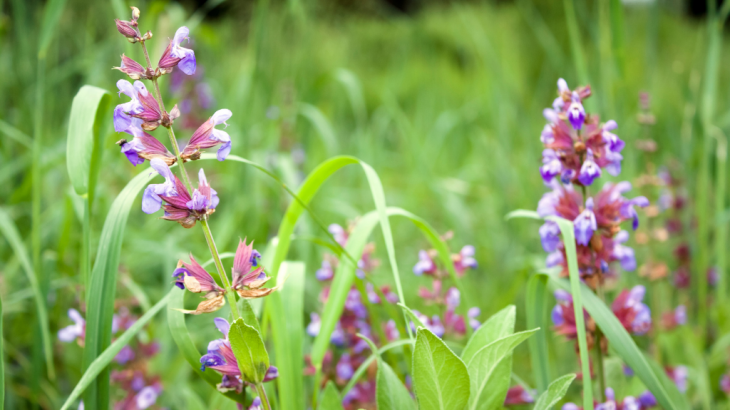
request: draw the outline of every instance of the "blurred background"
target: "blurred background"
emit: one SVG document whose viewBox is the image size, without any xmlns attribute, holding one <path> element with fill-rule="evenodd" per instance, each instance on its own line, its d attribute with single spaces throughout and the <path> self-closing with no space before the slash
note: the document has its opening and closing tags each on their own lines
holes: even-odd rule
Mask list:
<svg viewBox="0 0 730 410">
<path fill-rule="evenodd" d="M 66 170 L 66 141 L 71 100 L 82 85 L 89 84 L 111 91 L 113 105 L 128 101 L 115 95 L 121 53 L 143 62 L 140 48 L 127 42 L 115 29 L 113 18 L 129 19 L 129 5 L 141 9 L 140 30 L 155 33 L 149 44 L 154 63 L 179 26 L 188 25 L 199 68 L 195 76 L 182 78 L 175 73 L 160 80 L 166 105 L 179 104 L 184 116 L 176 123 L 178 138 L 183 141 L 218 108 L 233 111 L 227 131 L 233 139 L 233 153 L 264 165 L 294 188 L 318 164 L 333 155 L 353 155 L 372 165 L 382 179 L 388 205 L 402 207 L 429 221 L 440 233 L 454 232 L 449 244 L 455 253 L 465 244 L 475 245 L 479 268 L 466 275 L 467 299 L 487 317 L 510 303 L 518 306 L 518 329 L 524 329 L 524 288 L 528 275 L 544 263 L 535 221 L 505 221 L 505 214 L 518 208 L 533 209 L 546 189 L 540 179 L 542 111 L 555 98 L 557 78 L 564 77 L 572 88 L 589 83 L 594 91 L 585 108 L 619 124 L 617 134 L 627 142 L 621 179 L 634 181 L 664 165 L 681 182 L 692 207 L 694 182 L 703 157 L 699 130 L 701 98 L 708 50 L 707 5 L 704 1 L 665 0 L 575 1 L 573 34 L 562 2 L 539 0 L 491 1 L 344 0 L 172 1 L 66 1 L 39 69 L 38 46 L 44 21 L 44 1 L 3 0 L 0 9 L 0 204 L 17 226 L 47 300 L 58 380 L 46 380 L 31 290 L 22 263 L 7 241 L 0 241 L 0 289 L 5 323 L 6 409 L 58 408 L 80 377 L 82 347 L 57 341 L 55 332 L 72 323 L 66 313 L 70 307 L 82 311 L 82 281 L 79 274 L 83 201 L 73 192 Z M 138 197 L 130 215 L 122 252 L 116 305 L 138 315 L 170 290 L 172 269 L 189 252 L 207 261 L 207 247 L 198 229 L 187 230 L 142 213 Z M 222 200 L 210 222 L 220 250 L 234 252 L 239 236 L 254 239 L 260 250 L 275 234 L 290 198 L 277 184 L 250 167 L 231 162 L 207 162 L 206 174 Z M 156 406 L 187 409 L 187 394 L 176 394 L 174 389 L 189 385 L 205 401 L 212 389 L 195 379 L 173 343 L 163 313 L 144 330 L 141 340 L 159 342 L 159 352 L 148 364 L 165 388 Z M 375 208 L 361 171 L 354 167 L 332 177 L 312 203 L 321 221 L 344 225 Z M 100 231 L 111 203 L 130 179 L 148 166 L 131 167 L 114 143 L 121 138 L 108 122 L 103 129 L 103 158 L 95 201 L 91 211 L 91 255 L 95 255 Z M 393 219 L 394 238 L 408 304 L 420 307 L 415 289 L 427 282 L 410 273 L 427 241 L 409 221 Z M 313 277 L 322 260 L 322 249 L 305 240 L 296 241 L 289 258 L 307 261 L 306 312 L 321 309 L 317 295 L 321 286 Z M 730 127 L 728 105 L 728 45 L 721 44 L 713 124 L 722 130 Z M 556 336 L 549 336 L 558 374 L 578 370 L 572 344 Z M 187 323 L 200 350 L 216 333 L 206 318 L 192 317 Z M 385 284 L 392 280 L 380 231 L 373 238 L 381 265 L 373 274 L 374 281 Z M 34 187 L 39 190 L 40 237 L 31 238 Z M 526 354 L 516 354 L 514 371 L 530 384 L 531 374 Z M 324 236 L 311 218 L 305 217 L 297 231 L 298 236 Z M 31 147 L 35 137 L 42 141 L 39 171 L 33 180 Z M 626 285 L 643 281 L 631 273 L 622 279 Z M 633 241 L 641 263 L 648 251 Z M 642 149 L 641 141 L 654 140 L 655 150 Z M 643 91 L 650 102 L 642 109 L 639 97 Z M 671 258 L 670 246 L 654 252 Z"/>
</svg>

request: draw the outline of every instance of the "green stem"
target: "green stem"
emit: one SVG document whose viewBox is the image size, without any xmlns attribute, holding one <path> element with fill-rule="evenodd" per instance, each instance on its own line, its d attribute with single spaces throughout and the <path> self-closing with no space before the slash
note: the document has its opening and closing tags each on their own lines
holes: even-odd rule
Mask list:
<svg viewBox="0 0 730 410">
<path fill-rule="evenodd" d="M 207 217 L 200 220 L 211 254 L 212 255 L 223 286 L 226 291 L 226 295 L 231 306 L 231 310 L 234 320 L 241 317 L 239 313 L 234 294 L 233 295 L 233 290 L 224 269 L 207 220 Z"/>
<path fill-rule="evenodd" d="M 256 390 L 261 400 L 264 410 L 271 410 L 271 407 L 269 403 L 267 395 L 262 383 L 258 383 L 257 385 L 256 383 Z"/>
<path fill-rule="evenodd" d="M 600 328 L 596 327 L 596 336 L 595 345 L 597 356 L 597 369 L 600 389 L 599 396 L 602 402 L 606 401 L 605 393 L 606 389 L 605 375 L 604 366 L 604 359 L 603 352 L 601 346 L 602 333 Z M 600 299 L 605 302 L 605 296 L 600 282 L 597 286 L 596 292 Z"/>
</svg>

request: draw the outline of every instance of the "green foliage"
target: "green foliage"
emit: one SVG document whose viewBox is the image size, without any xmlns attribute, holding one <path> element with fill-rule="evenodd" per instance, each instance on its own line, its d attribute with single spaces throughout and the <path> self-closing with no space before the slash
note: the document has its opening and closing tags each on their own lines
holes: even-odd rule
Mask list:
<svg viewBox="0 0 730 410">
<path fill-rule="evenodd" d="M 317 409 L 320 410 L 344 410 L 344 409 L 341 403 L 341 398 L 339 393 L 335 385 L 332 381 L 329 381 L 321 393 L 321 395 Z"/>
<path fill-rule="evenodd" d="M 558 403 L 559 400 L 563 398 L 575 377 L 575 374 L 567 374 L 557 379 L 550 384 L 545 392 L 541 394 L 535 403 L 534 410 L 548 410 Z"/>
<path fill-rule="evenodd" d="M 243 319 L 239 318 L 231 323 L 229 334 L 229 338 L 233 352 L 235 356 L 244 381 L 254 384 L 262 383 L 269 367 L 269 357 L 262 339 L 259 333 L 255 328 L 244 323 Z"/>
<path fill-rule="evenodd" d="M 531 361 L 537 389 L 539 393 L 544 393 L 548 387 L 550 375 L 550 366 L 547 342 L 547 330 L 549 326 L 546 319 L 548 315 L 549 309 L 547 305 L 547 282 L 548 278 L 544 275 L 534 275 L 528 280 L 525 299 L 527 322 L 527 328 L 539 328 L 534 336 L 528 340 Z"/>
<path fill-rule="evenodd" d="M 463 361 L 450 350 L 442 340 L 437 337 L 430 331 L 424 328 L 418 328 L 416 342 L 413 356 L 413 375 L 414 387 L 420 410 L 437 410 L 460 409 L 465 407 L 470 397 L 470 376 Z"/>
</svg>

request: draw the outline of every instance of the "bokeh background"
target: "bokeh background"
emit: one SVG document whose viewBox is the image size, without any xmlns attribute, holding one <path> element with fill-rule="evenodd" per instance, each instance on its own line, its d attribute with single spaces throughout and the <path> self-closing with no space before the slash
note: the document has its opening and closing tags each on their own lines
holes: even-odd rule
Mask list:
<svg viewBox="0 0 730 410">
<path fill-rule="evenodd" d="M 505 220 L 506 213 L 519 208 L 534 209 L 545 189 L 540 177 L 542 110 L 555 98 L 557 78 L 564 77 L 572 87 L 589 82 L 594 90 L 586 109 L 619 123 L 618 135 L 627 142 L 621 178 L 632 181 L 662 165 L 685 182 L 691 207 L 698 166 L 703 160 L 699 125 L 708 36 L 705 2 L 669 1 L 576 1 L 577 35 L 586 65 L 577 68 L 563 2 L 536 0 L 494 1 L 222 1 L 67 1 L 46 55 L 43 98 L 39 101 L 37 44 L 43 24 L 44 1 L 0 0 L 0 205 L 11 217 L 40 269 L 35 272 L 47 296 L 52 334 L 69 323 L 67 308 L 82 309 L 83 282 L 79 275 L 82 203 L 72 190 L 66 171 L 66 141 L 71 100 L 82 85 L 89 84 L 114 92 L 121 73 L 111 70 L 123 52 L 141 62 L 141 50 L 116 33 L 113 18 L 129 19 L 128 5 L 141 8 L 140 28 L 155 33 L 149 44 L 155 61 L 179 25 L 189 26 L 199 74 L 187 79 L 169 75 L 161 80 L 166 104 L 185 102 L 183 118 L 175 124 L 182 141 L 217 109 L 227 108 L 234 112 L 227 129 L 233 140 L 232 153 L 263 164 L 294 188 L 319 163 L 334 155 L 353 155 L 371 164 L 382 178 L 388 204 L 402 207 L 426 219 L 442 233 L 453 231 L 452 250 L 473 243 L 480 267 L 466 276 L 467 299 L 482 309 L 484 318 L 511 303 L 518 306 L 518 329 L 524 329 L 524 292 L 526 279 L 544 260 L 535 222 Z M 53 340 L 58 381 L 45 380 L 32 296 L 21 262 L 6 241 L 0 241 L 0 295 L 4 303 L 7 409 L 58 408 L 81 375 L 81 347 Z M 198 229 L 187 230 L 140 212 L 138 198 L 129 219 L 122 255 L 116 304 L 138 313 L 168 292 L 176 261 L 190 252 L 206 260 L 207 247 Z M 233 252 L 239 237 L 246 236 L 262 246 L 275 234 L 290 197 L 277 185 L 252 168 L 227 162 L 206 165 L 206 174 L 222 200 L 211 222 L 220 250 Z M 140 337 L 159 341 L 161 350 L 149 366 L 161 375 L 165 391 L 157 404 L 170 408 L 186 408 L 189 397 L 175 391 L 189 388 L 206 401 L 211 389 L 197 380 L 177 351 L 162 313 Z M 375 208 L 363 173 L 353 167 L 335 176 L 313 201 L 313 209 L 324 222 L 344 224 Z M 103 129 L 103 160 L 91 219 L 93 256 L 107 210 L 126 183 L 147 166 L 131 167 L 114 143 L 121 138 L 108 123 Z M 426 282 L 410 273 L 419 251 L 429 245 L 412 223 L 394 218 L 394 238 L 409 305 L 421 307 L 415 289 Z M 307 261 L 307 312 L 321 308 L 314 273 L 321 263 L 323 249 L 304 239 L 324 235 L 310 218 L 304 217 L 290 258 Z M 722 45 L 714 124 L 722 130 L 730 127 L 728 104 L 728 45 Z M 549 335 L 558 375 L 578 370 L 572 344 Z M 33 184 L 40 189 L 41 234 L 37 251 L 30 242 Z M 216 332 L 205 318 L 193 317 L 187 322 L 201 351 Z M 374 274 L 375 282 L 390 283 L 391 277 L 380 231 L 373 236 L 382 265 Z M 647 127 L 638 121 L 640 92 L 649 93 L 655 124 Z M 531 377 L 526 345 L 516 353 L 514 372 L 529 384 Z M 35 182 L 31 171 L 33 138 L 43 139 L 39 178 Z M 648 154 L 637 149 L 637 141 L 650 138 L 657 142 L 658 151 Z M 626 276 L 625 284 L 641 283 L 637 275 Z M 127 101 L 114 95 L 113 104 Z"/>
</svg>

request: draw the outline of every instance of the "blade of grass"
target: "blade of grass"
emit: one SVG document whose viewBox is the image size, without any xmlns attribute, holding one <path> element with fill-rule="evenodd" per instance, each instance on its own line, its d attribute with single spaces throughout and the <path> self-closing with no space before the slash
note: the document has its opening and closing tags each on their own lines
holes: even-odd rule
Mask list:
<svg viewBox="0 0 730 410">
<path fill-rule="evenodd" d="M 532 338 L 528 339 L 528 344 L 534 377 L 537 390 L 540 395 L 546 391 L 550 382 L 550 367 L 549 356 L 547 348 L 547 331 L 548 325 L 545 320 L 548 309 L 547 304 L 547 275 L 535 274 L 528 281 L 525 299 L 526 306 L 527 328 L 540 328 Z"/>
<path fill-rule="evenodd" d="M 583 52 L 580 31 L 576 14 L 574 0 L 565 0 L 563 1 L 566 23 L 568 30 L 572 57 L 574 61 L 577 76 L 581 84 L 587 84 L 590 82 L 587 68 Z"/>
<path fill-rule="evenodd" d="M 5 237 L 24 270 L 32 288 L 41 332 L 44 357 L 50 368 L 52 368 L 53 356 L 47 309 L 39 281 L 32 268 L 26 248 L 10 215 L 2 208 L 0 208 L 0 230 Z"/>
<path fill-rule="evenodd" d="M 567 258 L 570 280 L 570 292 L 573 298 L 579 350 L 583 375 L 583 394 L 584 408 L 591 408 L 593 405 L 593 390 L 590 369 L 589 352 L 587 346 L 585 327 L 581 289 L 581 283 L 578 268 L 573 222 L 561 218 L 550 215 L 547 219 L 557 223 L 560 229 L 565 247 Z"/>
<path fill-rule="evenodd" d="M 4 367 L 5 363 L 5 352 L 3 343 L 4 339 L 3 326 L 3 311 L 2 300 L 0 297 L 0 410 L 4 410 L 5 388 L 5 379 L 4 381 L 5 371 Z"/>
<path fill-rule="evenodd" d="M 60 410 L 66 410 L 80 397 L 82 393 L 88 386 L 92 385 L 99 374 L 106 369 L 113 359 L 150 320 L 165 306 L 168 304 L 168 300 L 176 289 L 172 289 L 168 294 L 159 301 L 118 338 L 97 357 L 90 364 L 66 401 Z"/>
</svg>

